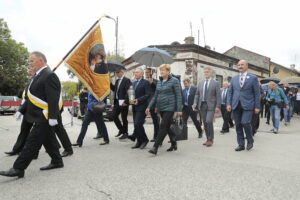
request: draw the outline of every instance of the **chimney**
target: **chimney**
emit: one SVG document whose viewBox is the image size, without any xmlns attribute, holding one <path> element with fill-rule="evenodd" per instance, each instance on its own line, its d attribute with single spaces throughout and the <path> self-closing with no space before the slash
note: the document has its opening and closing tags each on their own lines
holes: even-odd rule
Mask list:
<svg viewBox="0 0 300 200">
<path fill-rule="evenodd" d="M 187 36 L 184 40 L 186 45 L 187 44 L 194 44 L 194 37 L 190 36 L 188 38 Z"/>
<path fill-rule="evenodd" d="M 290 67 L 292 70 L 295 70 L 295 64 L 291 64 Z"/>
</svg>

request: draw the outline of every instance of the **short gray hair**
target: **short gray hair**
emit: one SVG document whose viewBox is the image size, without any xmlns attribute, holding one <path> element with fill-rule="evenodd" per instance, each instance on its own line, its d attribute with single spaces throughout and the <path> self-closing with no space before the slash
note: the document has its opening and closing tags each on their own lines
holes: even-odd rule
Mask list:
<svg viewBox="0 0 300 200">
<path fill-rule="evenodd" d="M 213 72 L 213 70 L 210 66 L 206 66 L 202 69 L 204 70 L 208 70 L 212 72 Z"/>
<path fill-rule="evenodd" d="M 191 83 L 191 80 L 188 78 L 186 78 L 182 81 L 185 82 Z"/>
<path fill-rule="evenodd" d="M 144 70 L 141 68 L 137 68 L 134 70 L 138 70 L 143 74 L 144 74 Z"/>
<path fill-rule="evenodd" d="M 33 55 L 38 58 L 42 59 L 46 64 L 47 62 L 46 56 L 42 53 L 38 51 L 35 51 L 30 54 Z"/>
</svg>

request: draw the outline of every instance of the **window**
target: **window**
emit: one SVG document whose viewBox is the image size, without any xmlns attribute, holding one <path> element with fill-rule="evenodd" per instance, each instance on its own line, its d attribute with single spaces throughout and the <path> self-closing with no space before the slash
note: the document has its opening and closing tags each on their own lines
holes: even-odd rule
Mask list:
<svg viewBox="0 0 300 200">
<path fill-rule="evenodd" d="M 221 87 L 223 84 L 223 76 L 221 75 L 216 75 L 216 79 L 220 84 Z"/>
</svg>

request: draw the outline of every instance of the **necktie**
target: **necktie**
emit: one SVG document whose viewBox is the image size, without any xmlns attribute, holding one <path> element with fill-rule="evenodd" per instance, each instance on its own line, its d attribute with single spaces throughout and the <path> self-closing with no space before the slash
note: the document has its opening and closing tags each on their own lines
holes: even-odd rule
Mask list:
<svg viewBox="0 0 300 200">
<path fill-rule="evenodd" d="M 244 81 L 244 76 L 245 75 L 241 74 L 240 79 L 240 86 L 242 89 Z"/>
<path fill-rule="evenodd" d="M 225 104 L 225 100 L 227 89 L 224 89 L 223 92 L 222 99 L 222 103 Z"/>
<path fill-rule="evenodd" d="M 205 83 L 204 97 L 204 101 L 207 101 L 207 97 L 208 87 L 208 80 L 206 80 Z"/>
<path fill-rule="evenodd" d="M 117 88 L 116 89 L 116 99 L 118 99 L 118 95 L 119 85 L 120 79 L 117 79 L 116 84 L 115 84 Z"/>
<path fill-rule="evenodd" d="M 134 89 L 136 90 L 137 87 L 139 83 L 139 81 L 136 81 Z"/>
<path fill-rule="evenodd" d="M 188 89 L 186 87 L 185 94 L 185 105 L 188 105 Z"/>
</svg>

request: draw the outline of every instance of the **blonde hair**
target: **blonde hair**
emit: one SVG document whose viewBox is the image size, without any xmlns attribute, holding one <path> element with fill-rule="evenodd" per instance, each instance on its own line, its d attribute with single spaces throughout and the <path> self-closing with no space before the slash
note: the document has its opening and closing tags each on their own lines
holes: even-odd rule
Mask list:
<svg viewBox="0 0 300 200">
<path fill-rule="evenodd" d="M 163 64 L 161 65 L 160 65 L 159 69 L 162 70 L 160 69 L 165 69 L 169 72 L 171 71 L 171 67 L 170 64 Z"/>
</svg>

